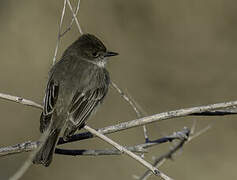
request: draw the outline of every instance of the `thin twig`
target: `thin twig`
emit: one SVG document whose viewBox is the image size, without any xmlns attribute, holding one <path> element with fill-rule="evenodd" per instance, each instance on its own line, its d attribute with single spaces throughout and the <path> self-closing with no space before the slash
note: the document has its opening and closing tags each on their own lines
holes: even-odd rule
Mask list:
<svg viewBox="0 0 237 180">
<path fill-rule="evenodd" d="M 197 119 L 194 119 L 192 124 L 190 134 L 193 135 L 196 129 L 197 123 Z"/>
<path fill-rule="evenodd" d="M 156 168 L 154 167 L 149 163 L 140 157 L 128 150 L 124 147 L 122 146 L 110 139 L 106 136 L 95 130 L 86 125 L 84 128 L 85 129 L 110 144 L 123 153 L 125 153 L 129 156 L 137 161 L 147 168 L 156 175 L 160 176 L 162 179 L 166 180 L 170 180 L 172 179 L 160 171 Z"/>
<path fill-rule="evenodd" d="M 61 39 L 67 32 L 71 30 L 74 20 L 74 16 L 72 19 L 70 24 L 67 28 L 63 33 L 61 33 L 62 31 L 62 26 L 63 20 L 65 13 L 65 9 L 67 1 L 65 0 L 64 0 L 64 4 L 61 16 L 59 27 L 58 35 L 57 39 L 56 46 L 53 59 L 53 66 L 56 62 L 57 55 L 59 44 Z M 78 0 L 77 7 L 75 11 L 75 15 L 77 15 L 79 11 L 80 5 L 80 0 Z"/>
<path fill-rule="evenodd" d="M 139 106 L 138 105 L 134 99 L 130 96 L 130 97 L 123 92 L 118 86 L 117 84 L 112 81 L 111 80 L 111 84 L 114 89 L 119 93 L 124 100 L 128 102 L 128 104 L 132 107 L 135 112 L 137 116 L 137 118 L 140 118 L 146 116 L 146 114 L 143 109 Z M 147 132 L 147 129 L 145 125 L 143 125 L 143 129 L 145 140 L 146 143 L 149 139 Z"/>
<path fill-rule="evenodd" d="M 211 128 L 211 125 L 208 125 L 208 126 L 202 129 L 198 132 L 194 134 L 187 139 L 184 139 L 182 140 L 174 147 L 168 152 L 164 154 L 159 157 L 154 159 L 153 167 L 154 166 L 159 168 L 162 164 L 164 164 L 165 161 L 172 158 L 172 157 L 179 149 L 183 147 L 184 143 L 186 144 L 191 142 L 192 139 L 193 141 L 193 139 L 198 137 L 203 134 Z M 152 174 L 152 172 L 150 172 L 149 170 L 147 171 L 139 178 L 137 179 L 143 180 L 147 180 Z"/>
<path fill-rule="evenodd" d="M 67 0 L 67 3 L 71 11 L 77 25 L 79 31 L 82 36 L 83 32 L 81 28 L 78 20 L 75 13 L 74 12 L 70 2 L 70 0 Z"/>
<path fill-rule="evenodd" d="M 207 126 L 194 134 L 187 139 L 189 140 L 185 143 L 188 143 L 192 140 L 198 137 L 206 132 L 210 129 L 211 129 L 212 125 L 211 124 Z"/>
<path fill-rule="evenodd" d="M 128 102 L 131 107 L 132 107 L 136 114 L 139 118 L 142 117 L 142 114 L 134 103 L 121 89 L 112 81 L 111 80 L 111 84 L 114 89 L 119 93 L 124 100 Z"/>
<path fill-rule="evenodd" d="M 64 0 L 64 3 L 62 12 L 60 20 L 58 33 L 57 38 L 56 46 L 53 59 L 53 66 L 56 62 L 56 59 L 59 45 L 61 37 L 61 32 L 63 20 L 65 14 L 66 4 L 66 0 Z"/>
<path fill-rule="evenodd" d="M 170 159 L 173 154 L 177 151 L 184 145 L 185 141 L 185 139 L 180 142 L 172 149 L 168 152 L 161 156 L 157 159 L 155 161 L 153 164 L 153 166 L 157 167 L 159 165 L 163 164 L 166 159 Z M 145 172 L 143 176 L 141 176 L 140 180 L 145 180 L 152 174 L 149 170 Z"/>
<path fill-rule="evenodd" d="M 63 33 L 61 33 L 60 37 L 62 37 L 69 31 L 70 31 L 74 22 L 74 16 L 73 16 L 70 24 L 67 28 Z M 80 0 L 78 0 L 77 7 L 75 13 L 76 17 L 78 13 L 80 8 Z"/>
<path fill-rule="evenodd" d="M 0 98 L 3 99 L 10 101 L 11 101 L 22 104 L 24 105 L 33 107 L 41 109 L 43 108 L 43 106 L 37 103 L 27 99 L 25 99 L 21 97 L 11 95 L 2 93 L 0 93 Z"/>
</svg>

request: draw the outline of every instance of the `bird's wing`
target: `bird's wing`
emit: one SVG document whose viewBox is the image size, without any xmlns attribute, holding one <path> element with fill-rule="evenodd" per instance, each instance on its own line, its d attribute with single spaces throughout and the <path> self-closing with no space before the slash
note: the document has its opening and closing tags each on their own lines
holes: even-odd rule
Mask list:
<svg viewBox="0 0 237 180">
<path fill-rule="evenodd" d="M 69 110 L 69 122 L 67 126 L 67 129 L 65 130 L 64 137 L 67 138 L 74 134 L 75 131 L 79 128 L 83 127 L 85 121 L 90 115 L 98 104 L 102 102 L 103 99 L 107 92 L 107 88 L 97 88 L 99 89 L 90 90 L 85 92 L 81 92 L 77 91 L 74 96 L 71 103 Z"/>
<path fill-rule="evenodd" d="M 43 111 L 41 115 L 40 122 L 40 131 L 43 132 L 49 126 L 50 122 L 54 109 L 54 107 L 56 103 L 58 96 L 59 88 L 59 84 L 52 80 L 49 80 L 46 90 L 46 93 L 44 99 L 44 107 Z"/>
</svg>

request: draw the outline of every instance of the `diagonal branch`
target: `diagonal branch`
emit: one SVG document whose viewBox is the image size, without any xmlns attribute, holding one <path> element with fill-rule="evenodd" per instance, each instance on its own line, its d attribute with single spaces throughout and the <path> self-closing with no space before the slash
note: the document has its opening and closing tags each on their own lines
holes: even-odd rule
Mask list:
<svg viewBox="0 0 237 180">
<path fill-rule="evenodd" d="M 137 161 L 147 168 L 154 174 L 159 176 L 163 179 L 166 180 L 170 180 L 172 179 L 160 171 L 156 168 L 154 167 L 149 163 L 140 157 L 130 151 L 124 147 L 115 142 L 99 132 L 93 129 L 86 125 L 84 128 L 85 129 L 91 133 L 97 136 L 113 146 L 117 149 L 123 153 L 127 154 L 129 156 Z"/>
<path fill-rule="evenodd" d="M 158 167 L 160 167 L 166 160 L 171 159 L 174 154 L 180 149 L 184 146 L 183 145 L 188 143 L 195 138 L 201 135 L 207 131 L 212 127 L 210 125 L 202 129 L 198 132 L 187 138 L 182 139 L 182 140 L 169 151 L 160 156 L 161 157 L 156 158 L 153 164 L 153 166 Z M 146 180 L 152 175 L 152 171 L 151 173 L 149 170 L 147 171 L 139 178 L 137 179 L 142 180 Z M 189 132 L 188 134 L 185 135 L 189 136 Z"/>
<path fill-rule="evenodd" d="M 70 2 L 70 0 L 67 0 L 67 3 L 72 13 L 72 14 L 77 26 L 80 33 L 81 34 L 83 34 L 83 32 L 80 25 L 75 13 L 74 12 Z"/>
<path fill-rule="evenodd" d="M 131 97 L 127 97 L 129 96 L 125 94 L 112 80 L 111 83 L 111 84 L 114 89 L 119 93 L 124 100 L 128 102 L 128 104 L 132 107 L 135 112 L 137 116 L 137 118 L 140 118 L 145 116 L 146 114 L 137 104 Z M 149 139 L 147 132 L 147 129 L 145 125 L 143 125 L 143 129 L 145 140 L 146 143 Z"/>
<path fill-rule="evenodd" d="M 60 34 L 60 37 L 62 37 L 69 31 L 70 31 L 74 22 L 75 21 L 74 16 L 73 16 L 70 24 L 63 33 Z M 77 7 L 75 13 L 76 17 L 78 13 L 80 8 L 80 0 L 78 0 Z"/>
<path fill-rule="evenodd" d="M 164 154 L 157 159 L 155 161 L 153 164 L 153 166 L 157 167 L 158 166 L 162 164 L 163 164 L 166 159 L 170 159 L 172 155 L 173 154 L 178 151 L 181 147 L 183 147 L 184 144 L 186 140 L 185 139 L 181 141 L 175 146 L 175 147 L 168 152 Z M 140 180 L 146 180 L 152 173 L 150 171 L 146 171 L 143 176 L 140 177 Z"/>
<path fill-rule="evenodd" d="M 157 167 L 162 164 L 163 164 L 166 159 L 170 159 L 174 153 L 178 151 L 182 146 L 183 148 L 184 142 L 185 144 L 186 139 L 184 139 L 181 141 L 172 149 L 158 158 L 157 158 L 153 164 L 153 166 Z M 150 171 L 146 171 L 143 176 L 140 177 L 140 180 L 146 180 L 152 173 Z"/>
</svg>

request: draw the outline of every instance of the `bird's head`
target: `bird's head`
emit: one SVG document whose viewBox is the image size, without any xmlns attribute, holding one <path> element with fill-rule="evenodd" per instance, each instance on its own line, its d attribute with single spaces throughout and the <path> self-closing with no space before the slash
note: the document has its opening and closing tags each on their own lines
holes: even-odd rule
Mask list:
<svg viewBox="0 0 237 180">
<path fill-rule="evenodd" d="M 81 36 L 80 36 L 78 40 L 74 43 L 76 48 L 76 50 L 82 58 L 92 62 L 99 65 L 104 66 L 106 63 L 108 59 L 108 57 L 118 55 L 118 53 L 112 52 L 107 50 L 104 44 L 98 38 L 93 35 L 89 34 L 85 34 Z"/>
</svg>

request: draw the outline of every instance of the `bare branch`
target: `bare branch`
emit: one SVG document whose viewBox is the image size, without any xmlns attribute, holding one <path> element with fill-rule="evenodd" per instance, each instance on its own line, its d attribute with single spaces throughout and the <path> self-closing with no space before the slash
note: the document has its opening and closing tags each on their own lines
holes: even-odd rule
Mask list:
<svg viewBox="0 0 237 180">
<path fill-rule="evenodd" d="M 56 62 L 56 59 L 59 45 L 61 37 L 61 32 L 63 20 L 65 13 L 66 4 L 66 0 L 64 0 L 64 4 L 60 20 L 58 34 L 56 45 L 56 46 L 53 59 L 53 66 Z"/>
<path fill-rule="evenodd" d="M 166 159 L 170 159 L 174 153 L 180 149 L 184 144 L 186 140 L 185 139 L 180 142 L 171 150 L 158 158 L 157 158 L 153 164 L 154 167 L 155 165 L 155 167 L 160 165 L 163 164 Z M 140 180 L 145 180 L 152 174 L 149 170 L 145 172 L 143 176 L 141 176 Z"/>
<path fill-rule="evenodd" d="M 130 97 L 123 92 L 112 80 L 111 83 L 111 84 L 114 89 L 119 93 L 124 100 L 128 102 L 128 104 L 132 107 L 135 112 L 137 116 L 137 118 L 140 118 L 145 116 L 146 114 L 140 106 L 138 106 L 134 99 L 131 98 L 131 95 Z M 147 129 L 145 125 L 143 125 L 143 129 L 145 140 L 146 141 L 150 140 L 149 139 L 147 132 Z"/>
<path fill-rule="evenodd" d="M 82 156 L 80 155 L 87 156 L 93 156 L 110 155 L 121 155 L 122 153 L 122 152 L 116 149 L 112 149 L 98 150 L 77 150 L 61 149 L 57 148 L 55 151 L 56 154 L 66 155 L 75 156 Z M 129 151 L 137 153 L 146 153 L 146 151 L 144 150 L 133 150 L 136 148 L 127 148 Z"/>
<path fill-rule="evenodd" d="M 30 100 L 25 99 L 21 97 L 9 95 L 9 94 L 0 93 L 0 98 L 3 99 L 10 101 L 11 101 L 22 104 L 24 105 L 33 107 L 41 109 L 43 108 L 43 106 Z"/>
<path fill-rule="evenodd" d="M 103 140 L 110 144 L 123 153 L 125 153 L 129 156 L 137 161 L 147 168 L 156 175 L 160 176 L 162 179 L 166 180 L 170 180 L 172 179 L 160 171 L 156 168 L 154 167 L 149 163 L 140 157 L 130 151 L 124 147 L 115 142 L 99 132 L 91 128 L 86 125 L 84 128 L 85 129 L 91 133 L 97 136 Z"/>
<path fill-rule="evenodd" d="M 232 101 L 230 102 L 229 102 L 214 104 L 203 106 L 189 108 L 176 110 L 153 115 L 138 119 L 133 120 L 131 121 L 125 122 L 110 126 L 99 129 L 98 131 L 103 134 L 107 134 L 132 128 L 144 125 L 145 124 L 162 121 L 174 118 L 183 117 L 196 113 L 200 113 L 213 110 L 222 108 L 223 109 L 228 107 L 232 107 L 237 105 L 237 101 Z M 62 144 L 70 142 L 72 142 L 85 139 L 94 138 L 93 134 L 92 134 L 88 132 L 84 132 L 86 133 L 82 133 L 74 135 L 68 141 L 64 141 L 61 137 L 59 140 L 58 144 Z"/>
<path fill-rule="evenodd" d="M 95 150 L 91 150 L 81 149 L 77 150 L 56 148 L 55 151 L 56 154 L 67 155 L 75 156 L 82 155 L 90 156 L 109 155 L 121 155 L 121 153 L 119 150 L 113 149 Z M 40 144 L 39 141 L 35 141 L 33 142 L 30 141 L 15 145 L 11 146 L 5 147 L 0 148 L 0 157 L 5 156 L 21 153 L 26 152 L 32 151 L 36 149 L 39 145 Z M 129 150 L 136 153 L 145 153 L 148 151 L 143 148 L 139 146 L 132 146 L 128 147 L 125 147 Z"/>
<path fill-rule="evenodd" d="M 211 125 L 208 125 L 208 126 L 202 129 L 198 132 L 187 138 L 185 138 L 182 140 L 174 147 L 168 152 L 164 154 L 159 157 L 154 159 L 154 161 L 153 166 L 158 167 L 160 167 L 167 159 L 171 159 L 172 157 L 179 149 L 183 147 L 184 143 L 186 144 L 188 143 L 195 138 L 198 137 L 207 131 L 211 128 Z M 149 170 L 147 171 L 139 178 L 137 179 L 143 180 L 147 180 L 152 174 L 152 172 L 150 172 Z M 189 136 L 189 133 L 185 134 L 188 136 Z"/>
<path fill-rule="evenodd" d="M 77 26 L 80 33 L 81 34 L 83 34 L 83 32 L 81 28 L 78 20 L 75 13 L 74 12 L 70 2 L 70 0 L 67 0 L 67 3 L 72 13 L 75 20 Z"/>
<path fill-rule="evenodd" d="M 105 128 L 99 129 L 99 132 L 105 134 L 119 131 L 130 128 L 139 126 L 147 123 L 151 123 L 157 121 L 159 121 L 172 118 L 179 117 L 196 114 L 198 113 L 200 114 L 203 112 L 214 112 L 215 115 L 221 112 L 222 116 L 224 114 L 229 114 L 236 113 L 236 111 L 232 109 L 233 110 L 222 110 L 212 111 L 215 109 L 224 109 L 224 108 L 236 106 L 237 102 L 237 101 L 233 101 L 231 102 L 215 104 L 204 106 L 197 107 L 184 109 L 162 113 L 151 116 L 146 117 L 123 123 L 115 125 L 116 126 L 110 126 Z M 0 98 L 30 106 L 42 109 L 42 106 L 30 100 L 24 99 L 20 97 L 4 94 L 0 93 Z M 83 133 L 76 135 L 70 140 L 68 141 L 70 142 L 78 140 L 87 139 L 93 137 L 93 134 L 86 132 L 88 133 Z M 29 167 L 30 165 L 29 163 L 25 163 L 29 165 L 27 165 L 22 167 L 23 171 Z M 67 142 L 65 142 L 59 141 L 59 144 L 63 144 Z"/>
<path fill-rule="evenodd" d="M 0 148 L 0 157 L 3 156 L 14 154 L 25 152 L 31 151 L 37 148 L 39 144 L 39 141 L 35 141 L 33 142 L 30 141 L 26 142 L 14 145 L 13 146 L 3 147 Z"/>
<path fill-rule="evenodd" d="M 61 33 L 60 37 L 63 37 L 67 32 L 71 30 L 74 20 L 74 16 L 73 16 L 70 24 L 67 28 L 63 33 Z M 80 8 L 80 0 L 78 0 L 77 7 L 75 13 L 76 17 L 78 13 Z"/>
<path fill-rule="evenodd" d="M 218 116 L 229 115 L 233 115 L 237 114 L 237 108 L 235 107 L 237 103 L 236 104 L 237 101 L 230 101 L 232 102 L 227 102 L 215 104 L 204 106 L 189 108 L 172 111 L 166 112 L 168 114 L 173 114 L 177 113 L 177 116 L 174 116 L 175 119 L 175 117 L 188 116 Z M 28 106 L 34 107 L 39 109 L 43 109 L 43 106 L 31 100 L 26 99 L 22 97 L 10 95 L 8 94 L 0 93 L 0 98 L 3 99 L 14 102 L 22 104 Z M 164 113 L 161 113 L 156 115 L 145 117 L 143 118 L 156 118 L 157 115 L 161 116 L 162 114 L 162 117 Z M 160 120 L 162 120 L 164 118 L 166 118 L 166 116 L 161 118 Z M 229 109 L 224 109 L 229 107 L 233 107 Z M 215 109 L 222 109 L 220 110 L 213 110 Z M 193 113 L 188 111 L 194 111 Z M 182 115 L 184 113 L 188 113 L 183 115 Z M 183 112 L 183 110 L 185 110 L 185 112 Z M 179 114 L 180 112 L 181 114 L 180 116 Z"/>
<path fill-rule="evenodd" d="M 170 142 L 171 142 L 176 139 L 181 139 L 184 137 L 180 135 L 182 134 L 186 134 L 190 131 L 189 130 L 184 128 L 182 131 L 176 132 L 171 135 L 167 136 L 151 141 L 133 146 L 126 146 L 126 149 L 130 150 L 130 151 L 138 153 L 144 153 L 148 151 L 146 149 L 163 143 Z M 0 150 L 0 157 L 18 153 L 26 152 L 31 151 L 35 149 L 39 146 L 40 142 L 38 141 L 28 141 L 26 142 L 6 147 L 1 147 Z M 113 155 L 117 155 L 121 154 L 121 152 L 117 150 L 112 149 L 112 150 L 107 149 L 105 150 L 69 150 L 61 149 L 57 150 L 56 148 L 55 153 L 66 155 Z M 91 153 L 94 151 L 96 153 Z"/>
<path fill-rule="evenodd" d="M 230 115 L 237 114 L 237 108 L 235 107 L 231 108 L 233 109 L 228 109 L 224 110 L 220 109 L 220 110 L 209 111 L 199 112 L 191 114 L 189 115 L 194 116 L 219 116 Z"/>
<path fill-rule="evenodd" d="M 197 124 L 197 120 L 195 119 L 194 119 L 192 124 L 190 134 L 193 135 L 196 129 Z"/>
<path fill-rule="evenodd" d="M 175 147 L 168 152 L 159 157 L 160 158 L 155 159 L 155 163 L 154 161 L 153 166 L 158 167 L 164 163 L 166 159 L 170 159 L 174 153 L 178 151 L 184 144 L 186 140 L 187 139 L 183 139 L 182 141 L 178 143 Z M 152 173 L 150 171 L 146 171 L 143 176 L 141 176 L 140 180 L 146 180 Z"/>
<path fill-rule="evenodd" d="M 146 124 L 160 121 L 168 119 L 182 117 L 191 115 L 196 114 L 200 114 L 210 112 L 214 113 L 214 115 L 220 114 L 220 112 L 223 116 L 223 114 L 227 115 L 236 114 L 237 112 L 235 109 L 223 110 L 214 110 L 217 109 L 224 109 L 230 107 L 234 107 L 234 109 L 237 104 L 237 101 L 230 101 L 232 102 L 227 102 L 202 106 L 176 110 L 153 115 L 138 119 L 132 120 L 133 121 L 124 122 L 119 124 L 106 127 L 99 129 L 98 131 L 103 134 L 107 134 L 112 133 L 139 126 Z M 14 96 L 6 94 L 0 93 L 0 98 L 19 103 L 25 105 L 35 107 L 40 109 L 44 108 L 39 104 L 30 100 L 25 99 L 21 97 Z M 87 139 L 94 137 L 93 134 L 89 133 L 90 132 L 87 132 L 78 134 L 72 136 L 72 138 L 67 141 L 65 141 L 61 138 L 60 137 L 58 145 L 80 140 Z"/>
<path fill-rule="evenodd" d="M 67 0 L 64 0 L 64 4 L 61 16 L 59 27 L 58 35 L 57 39 L 56 46 L 53 59 L 53 66 L 56 62 L 56 60 L 59 44 L 61 39 L 67 32 L 71 30 L 74 20 L 74 15 L 73 17 L 70 24 L 67 28 L 63 33 L 61 33 L 62 31 L 62 26 L 63 20 L 65 13 L 65 11 Z M 75 17 L 78 14 L 80 6 L 80 0 L 78 0 L 77 7 L 75 11 Z"/>
<path fill-rule="evenodd" d="M 140 111 L 135 104 L 122 90 L 112 81 L 111 80 L 111 84 L 114 89 L 119 93 L 124 100 L 128 102 L 128 104 L 132 107 L 136 114 L 139 118 L 142 117 L 142 112 L 140 112 Z"/>
<path fill-rule="evenodd" d="M 187 143 L 196 138 L 208 131 L 212 126 L 213 125 L 209 125 L 207 126 L 196 133 L 189 137 L 187 142 L 185 143 Z"/>
</svg>

